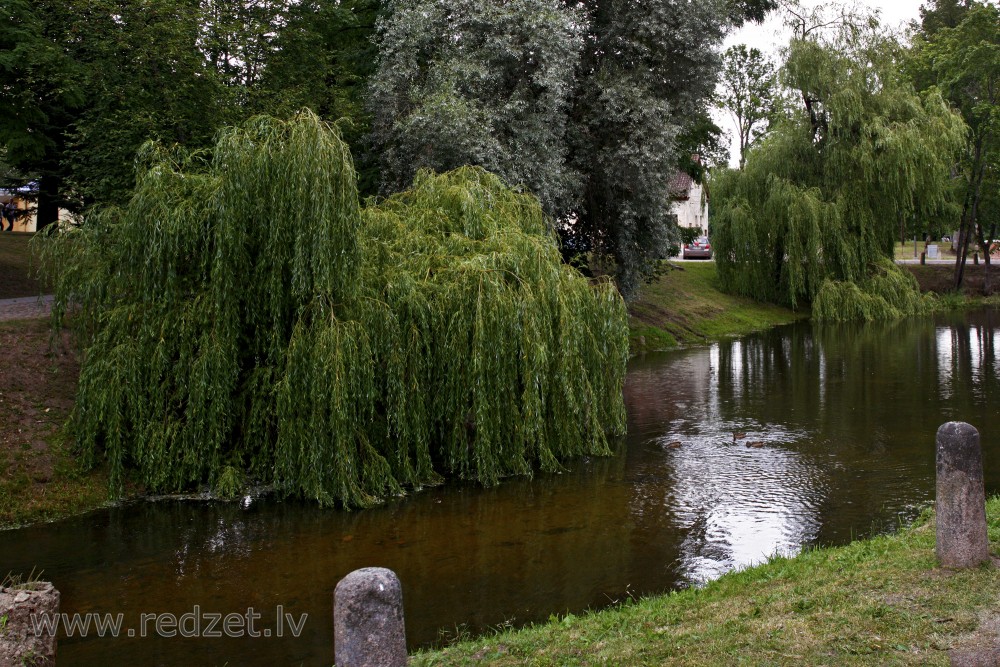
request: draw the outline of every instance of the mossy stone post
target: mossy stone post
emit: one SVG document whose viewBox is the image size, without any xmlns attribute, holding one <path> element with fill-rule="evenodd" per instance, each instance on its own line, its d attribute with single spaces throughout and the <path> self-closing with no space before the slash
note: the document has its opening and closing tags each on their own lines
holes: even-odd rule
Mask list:
<svg viewBox="0 0 1000 667">
<path fill-rule="evenodd" d="M 334 594 L 334 622 L 335 664 L 339 667 L 405 667 L 407 660 L 401 586 L 397 575 L 389 569 L 372 567 L 355 570 L 346 576 L 337 584 Z"/>
<path fill-rule="evenodd" d="M 53 620 L 58 615 L 60 606 L 60 593 L 50 582 L 30 582 L 8 588 L 0 587 L 0 665 L 31 665 L 39 667 L 50 667 L 55 664 L 57 641 L 55 633 L 42 632 L 36 634 L 34 623 L 45 617 Z"/>
<path fill-rule="evenodd" d="M 957 568 L 975 567 L 989 560 L 983 469 L 979 433 L 973 426 L 963 422 L 949 422 L 938 428 L 936 440 L 936 551 L 939 564 L 944 567 Z"/>
</svg>

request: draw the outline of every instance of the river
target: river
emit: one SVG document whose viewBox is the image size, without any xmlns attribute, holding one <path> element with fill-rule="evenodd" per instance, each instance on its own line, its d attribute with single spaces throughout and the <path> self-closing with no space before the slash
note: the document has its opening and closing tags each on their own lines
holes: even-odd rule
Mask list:
<svg viewBox="0 0 1000 667">
<path fill-rule="evenodd" d="M 935 430 L 947 420 L 969 421 L 981 430 L 988 493 L 1000 491 L 1000 312 L 982 311 L 879 324 L 814 327 L 805 322 L 709 346 L 646 355 L 631 361 L 625 389 L 629 428 L 614 457 L 571 461 L 563 473 L 507 481 L 493 489 L 457 484 L 427 489 L 373 510 L 349 512 L 319 509 L 309 504 L 248 497 L 237 503 L 194 501 L 139 502 L 60 521 L 0 533 L 4 571 L 42 570 L 62 593 L 62 612 L 121 615 L 120 637 L 99 637 L 93 625 L 85 637 L 60 637 L 59 661 L 69 665 L 256 665 L 332 663 L 332 591 L 341 577 L 357 567 L 381 566 L 395 569 L 402 581 L 409 643 L 412 648 L 503 625 L 545 621 L 550 615 L 603 607 L 625 599 L 694 585 L 776 554 L 792 554 L 806 546 L 839 544 L 905 524 L 933 499 Z M 212 614 L 241 614 L 241 637 L 185 637 L 180 634 L 205 634 Z"/>
</svg>

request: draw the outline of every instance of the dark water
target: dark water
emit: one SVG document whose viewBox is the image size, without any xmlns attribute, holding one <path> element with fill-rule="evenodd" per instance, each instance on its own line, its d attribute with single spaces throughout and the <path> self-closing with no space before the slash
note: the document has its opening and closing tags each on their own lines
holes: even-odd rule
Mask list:
<svg viewBox="0 0 1000 667">
<path fill-rule="evenodd" d="M 403 581 L 408 637 L 413 647 L 436 641 L 441 630 L 478 632 L 505 623 L 520 624 L 696 583 L 776 553 L 794 553 L 804 545 L 840 543 L 894 527 L 911 518 L 933 498 L 934 432 L 945 420 L 967 420 L 981 430 L 988 492 L 1000 492 L 1000 313 L 984 312 L 889 324 L 819 328 L 797 325 L 736 341 L 633 360 L 625 389 L 630 433 L 614 458 L 574 462 L 564 474 L 509 481 L 497 489 L 457 486 L 428 490 L 382 508 L 361 512 L 322 511 L 305 504 L 253 500 L 232 504 L 179 501 L 134 504 L 51 524 L 0 533 L 0 571 L 40 569 L 62 592 L 62 612 L 123 614 L 121 637 L 63 637 L 58 648 L 61 665 L 253 665 L 332 664 L 331 594 L 338 580 L 354 568 L 377 565 L 394 569 Z M 243 638 L 161 638 L 149 619 L 142 634 L 141 614 L 190 614 L 197 604 L 199 613 L 258 613 L 253 629 L 272 636 L 250 639 L 245 619 L 238 628 Z M 307 613 L 299 638 L 293 638 L 286 613 L 295 624 Z M 277 612 L 283 617 L 282 638 L 278 638 Z M 180 629 L 193 631 L 193 614 Z M 746 432 L 746 438 L 734 443 L 733 432 Z"/>
</svg>

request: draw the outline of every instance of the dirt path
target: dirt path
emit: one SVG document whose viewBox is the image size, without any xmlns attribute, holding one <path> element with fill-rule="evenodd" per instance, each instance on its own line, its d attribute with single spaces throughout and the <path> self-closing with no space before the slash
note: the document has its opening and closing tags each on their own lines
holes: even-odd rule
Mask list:
<svg viewBox="0 0 1000 667">
<path fill-rule="evenodd" d="M 25 297 L 0 300 L 0 321 L 23 319 L 31 319 L 47 317 L 50 313 L 53 300 L 52 294 L 38 297 Z"/>
</svg>

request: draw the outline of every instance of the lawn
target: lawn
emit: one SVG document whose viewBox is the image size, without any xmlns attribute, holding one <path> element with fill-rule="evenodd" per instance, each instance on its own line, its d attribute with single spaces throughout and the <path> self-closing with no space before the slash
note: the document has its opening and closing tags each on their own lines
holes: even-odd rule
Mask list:
<svg viewBox="0 0 1000 667">
<path fill-rule="evenodd" d="M 742 335 L 808 317 L 809 311 L 794 312 L 788 309 L 727 294 L 720 291 L 715 262 L 666 262 L 664 271 L 657 279 L 643 287 L 639 298 L 629 305 L 630 337 L 633 351 L 661 349 L 682 345 L 704 343 L 721 337 Z"/>
<path fill-rule="evenodd" d="M 37 296 L 44 292 L 43 285 L 37 280 L 35 269 L 38 263 L 33 260 L 30 247 L 30 242 L 34 235 L 33 233 L 10 232 L 0 232 L 0 299 Z"/>
<path fill-rule="evenodd" d="M 102 471 L 84 472 L 62 437 L 62 427 L 73 405 L 79 369 L 78 355 L 67 334 L 54 336 L 46 319 L 0 321 L 0 343 L 9 362 L 0 364 L 0 465 L 0 528 L 64 516 L 100 505 L 107 501 L 107 475 Z"/>
</svg>

